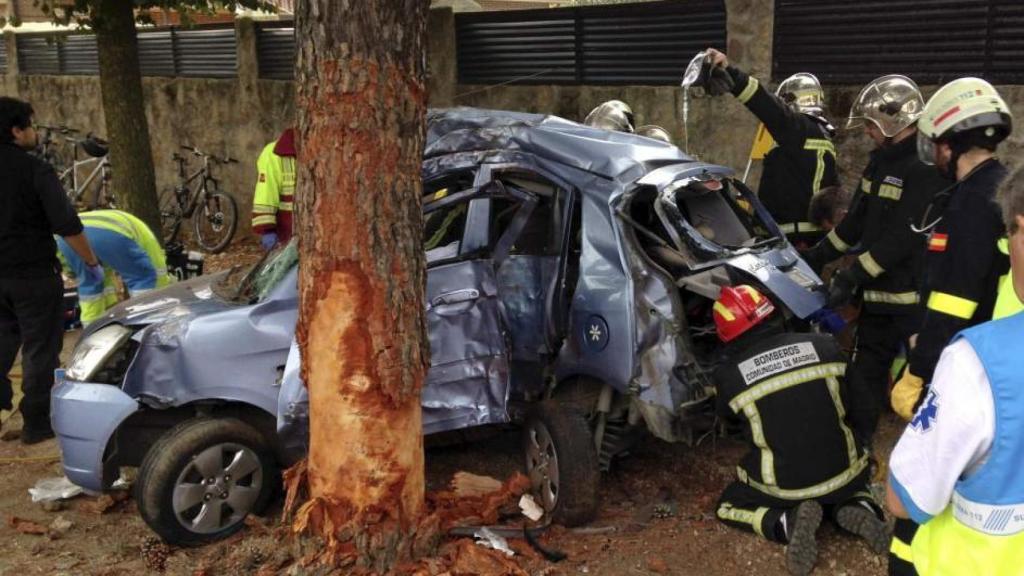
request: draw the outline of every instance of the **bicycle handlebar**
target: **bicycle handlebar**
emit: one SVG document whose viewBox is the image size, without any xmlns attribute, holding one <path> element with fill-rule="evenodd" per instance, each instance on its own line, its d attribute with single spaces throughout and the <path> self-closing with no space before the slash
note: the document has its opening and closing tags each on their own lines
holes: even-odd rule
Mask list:
<svg viewBox="0 0 1024 576">
<path fill-rule="evenodd" d="M 218 163 L 224 164 L 233 163 L 239 163 L 238 160 L 228 156 L 219 157 L 211 154 L 205 153 L 196 147 L 187 145 L 180 145 L 180 148 L 188 151 L 198 157 L 203 157 Z"/>
</svg>

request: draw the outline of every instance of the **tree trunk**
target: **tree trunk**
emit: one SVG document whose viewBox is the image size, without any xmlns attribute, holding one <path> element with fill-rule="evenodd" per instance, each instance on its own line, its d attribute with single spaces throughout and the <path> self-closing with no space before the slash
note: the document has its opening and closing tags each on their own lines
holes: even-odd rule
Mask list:
<svg viewBox="0 0 1024 576">
<path fill-rule="evenodd" d="M 111 187 L 119 207 L 141 218 L 160 237 L 161 226 L 155 184 L 155 175 L 147 120 L 145 112 L 133 9 L 135 4 L 128 0 L 99 0 L 93 5 L 92 24 L 96 34 L 102 98 L 107 136 L 110 143 L 110 154 L 112 169 Z"/>
<path fill-rule="evenodd" d="M 300 316 L 296 334 L 302 351 L 303 375 L 310 394 L 310 442 L 308 480 L 310 499 L 297 513 L 296 528 L 323 538 L 333 562 L 355 559 L 363 566 L 382 572 L 411 557 L 425 499 L 420 394 L 429 356 L 424 317 L 425 263 L 422 248 L 421 167 L 426 99 L 424 61 L 424 41 L 428 0 L 378 0 L 371 3 L 330 0 L 306 0 L 297 6 L 298 209 Z"/>
</svg>

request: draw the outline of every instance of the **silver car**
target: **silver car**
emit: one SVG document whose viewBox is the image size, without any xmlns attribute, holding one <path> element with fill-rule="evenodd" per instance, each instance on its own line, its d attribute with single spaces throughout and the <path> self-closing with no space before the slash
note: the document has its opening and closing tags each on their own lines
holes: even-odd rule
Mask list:
<svg viewBox="0 0 1024 576">
<path fill-rule="evenodd" d="M 638 136 L 595 129 L 552 116 L 460 108 L 431 111 L 423 166 L 427 315 L 432 360 L 422 398 L 425 434 L 486 425 L 518 425 L 523 429 L 525 467 L 537 496 L 553 519 L 569 525 L 585 523 L 596 515 L 599 474 L 644 431 L 667 441 L 686 440 L 710 408 L 711 372 L 723 359 L 710 311 L 721 285 L 750 283 L 774 300 L 790 330 L 811 330 L 824 313 L 823 285 L 790 245 L 754 195 L 726 167 L 695 161 L 670 144 Z M 73 482 L 97 491 L 109 487 L 121 466 L 140 466 L 135 493 L 143 519 L 165 540 L 192 545 L 223 537 L 240 528 L 247 513 L 258 512 L 272 496 L 280 468 L 303 456 L 306 434 L 302 387 L 279 394 L 297 313 L 297 250 L 288 244 L 248 271 L 237 270 L 182 283 L 122 304 L 87 329 L 53 394 L 53 425 L 61 443 L 65 472 Z"/>
</svg>

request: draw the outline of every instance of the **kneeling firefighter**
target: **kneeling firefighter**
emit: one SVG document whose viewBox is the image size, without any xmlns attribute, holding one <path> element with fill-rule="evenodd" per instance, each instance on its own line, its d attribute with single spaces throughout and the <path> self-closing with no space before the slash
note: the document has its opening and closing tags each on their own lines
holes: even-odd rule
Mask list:
<svg viewBox="0 0 1024 576">
<path fill-rule="evenodd" d="M 882 553 L 889 543 L 881 510 L 869 492 L 868 455 L 854 435 L 847 415 L 846 361 L 831 335 L 784 333 L 776 321 L 767 321 L 775 309 L 771 301 L 751 286 L 724 287 L 712 310 L 719 337 L 726 345 L 727 359 L 714 373 L 718 411 L 726 420 L 741 424 L 750 449 L 737 468 L 738 479 L 725 489 L 717 507 L 717 517 L 727 525 L 753 532 L 769 540 L 786 544 L 786 566 L 792 574 L 809 574 L 817 559 L 816 531 L 825 513 L 842 529 L 866 539 L 875 553 Z"/>
<path fill-rule="evenodd" d="M 153 289 L 166 286 L 170 281 L 167 271 L 164 252 L 157 238 L 145 223 L 129 213 L 116 210 L 99 210 L 78 214 L 84 226 L 84 233 L 104 268 L 105 273 L 103 279 L 87 274 L 85 263 L 63 239 L 57 238 L 59 255 L 65 265 L 77 278 L 82 324 L 86 325 L 102 316 L 106 309 L 116 304 L 118 300 L 112 274 L 118 274 L 132 297 Z"/>
</svg>

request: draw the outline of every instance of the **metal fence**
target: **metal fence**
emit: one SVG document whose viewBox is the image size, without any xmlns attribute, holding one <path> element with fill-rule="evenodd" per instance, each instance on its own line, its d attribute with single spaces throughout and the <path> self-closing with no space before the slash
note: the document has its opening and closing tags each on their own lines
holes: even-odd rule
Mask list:
<svg viewBox="0 0 1024 576">
<path fill-rule="evenodd" d="M 284 22 L 282 23 L 267 23 L 259 25 L 257 29 L 257 54 L 259 65 L 259 77 L 278 80 L 290 80 L 294 78 L 295 56 L 295 31 L 293 22 Z"/>
<path fill-rule="evenodd" d="M 217 27 L 186 29 L 170 28 L 137 32 L 140 67 L 143 76 L 165 76 L 229 78 L 237 75 L 237 42 L 234 27 Z M 16 36 L 19 70 L 20 74 L 84 75 L 99 75 L 98 56 L 95 36 L 91 34 L 20 34 Z"/>
<path fill-rule="evenodd" d="M 461 13 L 456 16 L 457 65 L 459 82 L 470 84 L 514 83 L 521 84 L 666 85 L 679 83 L 686 64 L 695 53 L 709 46 L 725 47 L 726 41 L 726 12 L 723 0 L 686 0 L 605 6 L 502 12 Z"/>
<path fill-rule="evenodd" d="M 778 80 L 801 70 L 813 72 L 825 83 L 863 84 L 885 72 L 906 74 L 921 84 L 936 84 L 967 75 L 977 75 L 998 83 L 1024 83 L 1024 3 L 1019 0 L 860 0 L 775 0 L 773 76 Z"/>
<path fill-rule="evenodd" d="M 7 47 L 5 41 L 0 41 L 0 74 L 5 74 L 8 72 L 7 53 Z"/>
</svg>

